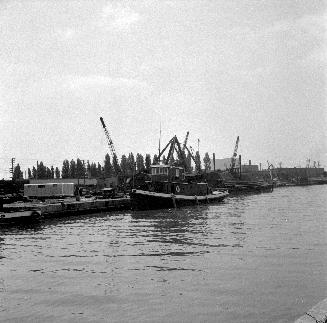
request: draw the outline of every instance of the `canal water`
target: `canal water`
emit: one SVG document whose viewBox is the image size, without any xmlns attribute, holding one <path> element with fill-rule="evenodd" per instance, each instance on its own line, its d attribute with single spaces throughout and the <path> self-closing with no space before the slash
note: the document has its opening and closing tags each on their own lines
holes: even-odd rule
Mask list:
<svg viewBox="0 0 327 323">
<path fill-rule="evenodd" d="M 240 196 L 226 199 L 225 203 L 179 209 L 143 212 L 119 212 L 52 220 L 30 227 L 0 228 L 0 320 L 7 322 L 258 322 L 292 322 L 319 301 L 326 297 L 327 283 L 327 186 L 280 188 L 271 193 Z"/>
</svg>

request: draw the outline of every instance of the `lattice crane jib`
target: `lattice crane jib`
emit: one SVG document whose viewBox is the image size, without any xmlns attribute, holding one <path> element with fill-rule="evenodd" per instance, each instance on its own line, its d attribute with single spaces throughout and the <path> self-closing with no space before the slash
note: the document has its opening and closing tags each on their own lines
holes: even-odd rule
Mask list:
<svg viewBox="0 0 327 323">
<path fill-rule="evenodd" d="M 231 160 L 231 169 L 232 171 L 235 167 L 236 163 L 237 152 L 238 150 L 239 140 L 239 136 L 237 136 L 237 138 L 233 154 Z"/>
<path fill-rule="evenodd" d="M 188 130 L 183 144 L 182 150 L 184 153 L 186 148 L 189 135 L 189 131 Z"/>
<path fill-rule="evenodd" d="M 115 169 L 116 172 L 119 171 L 118 159 L 117 156 L 114 145 L 108 130 L 102 117 L 100 117 L 100 120 L 106 137 L 110 152 L 111 152 L 112 157 L 113 161 L 113 165 Z"/>
</svg>

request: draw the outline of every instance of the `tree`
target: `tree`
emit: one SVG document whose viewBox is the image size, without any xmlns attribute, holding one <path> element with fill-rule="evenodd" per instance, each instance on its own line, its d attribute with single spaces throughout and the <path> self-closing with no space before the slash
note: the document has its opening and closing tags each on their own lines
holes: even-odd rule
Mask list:
<svg viewBox="0 0 327 323">
<path fill-rule="evenodd" d="M 47 177 L 47 173 L 46 168 L 43 163 L 42 160 L 37 166 L 37 178 L 41 179 L 45 179 Z"/>
<path fill-rule="evenodd" d="M 128 165 L 127 168 L 128 175 L 132 175 L 134 173 L 135 165 L 135 159 L 133 153 L 131 152 L 128 157 L 127 162 Z"/>
<path fill-rule="evenodd" d="M 146 154 L 145 161 L 145 168 L 147 173 L 150 173 L 151 165 L 151 158 L 150 154 Z"/>
<path fill-rule="evenodd" d="M 51 177 L 52 175 L 52 173 L 50 168 L 48 167 L 46 167 L 46 173 L 45 178 L 49 179 L 53 177 Z"/>
<path fill-rule="evenodd" d="M 35 179 L 37 175 L 37 171 L 34 165 L 32 168 L 32 177 Z"/>
<path fill-rule="evenodd" d="M 201 171 L 201 158 L 199 152 L 200 151 L 196 151 L 195 158 L 194 156 L 196 163 L 196 171 L 199 172 Z"/>
<path fill-rule="evenodd" d="M 205 172 L 210 171 L 211 167 L 211 160 L 207 151 L 205 154 L 205 158 L 204 156 L 203 160 Z"/>
<path fill-rule="evenodd" d="M 112 176 L 113 174 L 113 166 L 112 166 L 109 154 L 108 153 L 105 155 L 104 166 L 104 176 L 107 178 Z"/>
<path fill-rule="evenodd" d="M 121 166 L 120 168 L 119 164 L 116 154 L 113 157 L 113 164 L 112 162 L 113 166 L 115 175 L 118 175 L 121 171 Z"/>
<path fill-rule="evenodd" d="M 137 170 L 139 173 L 143 171 L 144 171 L 145 168 L 144 163 L 144 159 L 142 155 L 138 153 L 136 156 L 136 164 Z"/>
<path fill-rule="evenodd" d="M 89 161 L 88 159 L 86 169 L 88 178 L 92 177 L 91 176 L 91 166 Z"/>
<path fill-rule="evenodd" d="M 66 158 L 63 162 L 62 171 L 62 178 L 69 178 L 70 174 L 70 167 L 69 162 Z"/>
<path fill-rule="evenodd" d="M 19 163 L 14 167 L 13 173 L 13 177 L 12 175 L 13 180 L 18 180 L 23 178 L 23 172 L 21 171 Z"/>
<path fill-rule="evenodd" d="M 85 169 L 84 162 L 78 158 L 77 157 L 76 166 L 76 177 L 79 178 L 83 178 L 85 175 Z"/>
<path fill-rule="evenodd" d="M 55 170 L 55 176 L 57 179 L 60 178 L 60 171 L 58 167 L 56 167 Z"/>
<path fill-rule="evenodd" d="M 103 177 L 103 169 L 100 163 L 98 161 L 97 168 L 97 177 Z"/>
<path fill-rule="evenodd" d="M 54 167 L 52 165 L 51 167 L 51 178 L 54 179 L 55 173 Z"/>
<path fill-rule="evenodd" d="M 96 178 L 97 176 L 97 167 L 96 163 L 92 162 L 90 165 L 90 175 L 92 178 Z M 101 169 L 101 166 L 100 167 Z"/>
<path fill-rule="evenodd" d="M 153 158 L 153 160 L 152 164 L 155 165 L 159 163 L 159 160 L 157 155 L 155 154 Z"/>
<path fill-rule="evenodd" d="M 70 161 L 69 172 L 69 177 L 72 178 L 76 178 L 76 163 L 73 159 Z"/>
<path fill-rule="evenodd" d="M 124 176 L 127 174 L 128 168 L 128 161 L 126 155 L 122 155 L 120 165 L 121 170 Z"/>
<path fill-rule="evenodd" d="M 32 173 L 30 168 L 28 168 L 28 179 L 32 178 Z"/>
<path fill-rule="evenodd" d="M 166 164 L 166 158 L 164 154 L 162 158 L 162 163 L 165 164 Z"/>
</svg>

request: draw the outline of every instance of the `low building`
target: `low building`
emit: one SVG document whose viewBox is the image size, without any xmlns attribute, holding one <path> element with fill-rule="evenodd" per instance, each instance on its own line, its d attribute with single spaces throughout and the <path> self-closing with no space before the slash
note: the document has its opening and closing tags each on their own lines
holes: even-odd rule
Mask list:
<svg viewBox="0 0 327 323">
<path fill-rule="evenodd" d="M 224 158 L 222 159 L 215 159 L 215 161 L 212 160 L 214 159 L 211 159 L 210 171 L 225 171 L 230 169 L 231 167 L 231 158 Z M 251 164 L 251 160 L 249 160 L 249 164 L 247 165 L 243 164 L 241 168 L 241 171 L 244 172 L 255 172 L 259 171 L 259 166 L 257 165 L 253 165 Z M 239 160 L 240 159 L 236 158 L 235 163 L 235 167 L 237 172 L 238 172 L 239 166 Z"/>
<path fill-rule="evenodd" d="M 223 171 L 227 170 L 231 168 L 231 158 L 225 158 L 221 159 L 214 159 L 216 160 L 211 159 L 210 162 L 210 171 L 215 171 L 219 170 Z M 239 162 L 238 157 L 236 160 L 235 167 L 239 167 Z"/>
<path fill-rule="evenodd" d="M 242 165 L 241 170 L 241 171 L 245 173 L 248 172 L 255 172 L 259 171 L 259 167 L 258 165 L 254 165 L 248 164 L 250 165 Z"/>
</svg>

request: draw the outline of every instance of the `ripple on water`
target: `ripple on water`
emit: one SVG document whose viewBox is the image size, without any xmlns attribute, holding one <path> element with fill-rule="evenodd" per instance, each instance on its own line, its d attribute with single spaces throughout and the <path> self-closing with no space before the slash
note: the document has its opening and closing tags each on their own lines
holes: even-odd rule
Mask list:
<svg viewBox="0 0 327 323">
<path fill-rule="evenodd" d="M 186 321 L 231 322 L 240 319 L 240 309 L 246 322 L 260 322 L 263 316 L 270 322 L 291 321 L 301 314 L 305 305 L 320 297 L 326 289 L 325 271 L 327 264 L 325 229 L 326 225 L 326 187 L 309 187 L 305 189 L 292 188 L 276 190 L 272 193 L 229 198 L 224 203 L 179 209 L 142 212 L 116 212 L 111 215 L 102 214 L 47 221 L 34 227 L 17 227 L 1 229 L 0 246 L 0 309 L 6 320 L 21 321 L 38 321 L 55 318 L 64 321 L 105 321 L 109 318 L 113 321 Z M 305 303 L 298 304 L 293 300 L 301 296 Z M 274 314 L 277 307 L 281 320 Z"/>
</svg>

